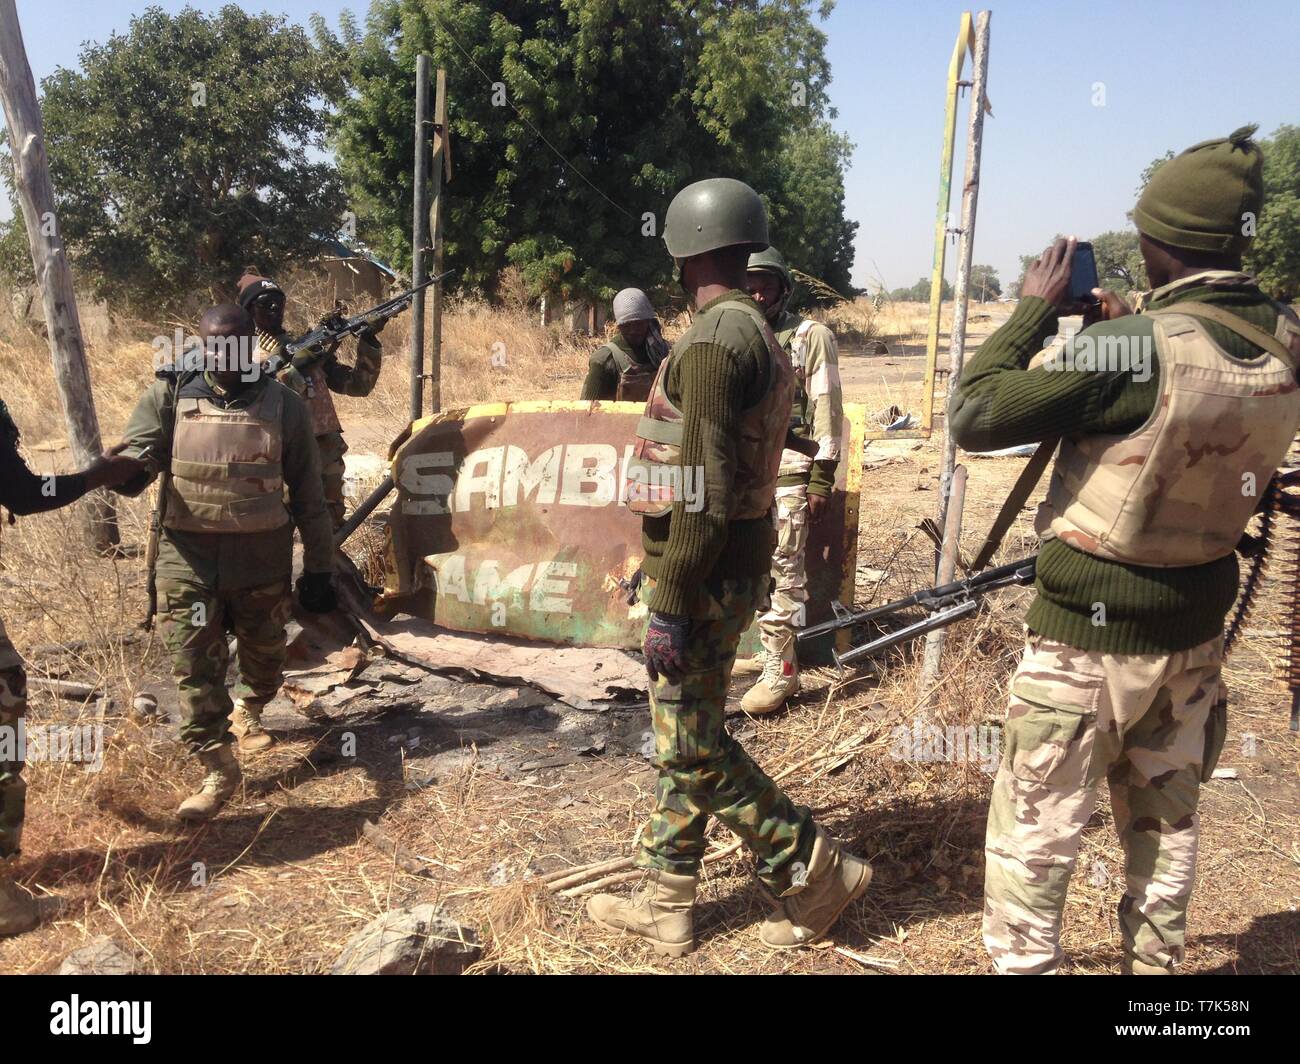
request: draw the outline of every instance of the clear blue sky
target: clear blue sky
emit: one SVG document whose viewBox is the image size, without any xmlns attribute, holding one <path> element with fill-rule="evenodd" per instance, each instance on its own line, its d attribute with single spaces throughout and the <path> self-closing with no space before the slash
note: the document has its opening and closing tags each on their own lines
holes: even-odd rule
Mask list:
<svg viewBox="0 0 1300 1064">
<path fill-rule="evenodd" d="M 1005 280 L 1015 277 L 1020 254 L 1039 249 L 1058 231 L 1084 237 L 1124 225 L 1140 173 L 1154 157 L 1257 121 L 1265 135 L 1283 123 L 1300 123 L 1300 68 L 1293 50 L 1300 35 L 1300 7 L 1295 0 L 1092 0 L 1088 3 L 1005 0 L 993 7 L 988 88 L 995 116 L 986 120 L 975 261 L 995 265 Z M 847 183 L 847 213 L 860 224 L 854 281 L 861 286 L 880 276 L 893 289 L 929 273 L 942 131 L 944 81 L 963 3 L 929 0 L 892 3 L 840 0 L 826 28 L 837 127 L 857 144 Z M 144 2 L 18 0 L 30 62 L 38 80 L 60 66 L 75 66 L 80 44 L 124 30 Z M 314 11 L 335 23 L 339 11 L 349 7 L 363 17 L 369 4 L 344 0 L 268 0 L 245 7 L 281 13 L 303 24 Z M 964 97 L 959 117 L 952 204 L 959 211 L 966 117 Z M 1094 84 L 1105 85 L 1105 106 L 1094 106 Z M 198 1 L 192 5 L 212 11 L 222 4 Z M 182 2 L 161 2 L 167 10 L 180 10 Z"/>
</svg>

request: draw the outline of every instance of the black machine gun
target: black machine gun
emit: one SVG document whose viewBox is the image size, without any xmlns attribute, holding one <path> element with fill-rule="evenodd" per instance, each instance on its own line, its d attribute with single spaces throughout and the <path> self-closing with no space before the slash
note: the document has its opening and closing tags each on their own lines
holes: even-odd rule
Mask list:
<svg viewBox="0 0 1300 1064">
<path fill-rule="evenodd" d="M 929 617 L 851 648 L 843 653 L 833 652 L 835 662 L 841 668 L 901 643 L 964 618 L 978 610 L 982 596 L 999 588 L 1028 585 L 1035 580 L 1037 554 L 1025 559 L 982 571 L 967 578 L 916 592 L 904 598 L 868 610 L 850 611 L 837 601 L 832 603 L 834 619 L 800 630 L 795 638 L 801 642 L 815 639 L 832 632 L 876 621 L 912 608 L 922 608 L 931 612 Z"/>
<path fill-rule="evenodd" d="M 408 309 L 417 293 L 442 281 L 455 270 L 447 270 L 355 316 L 346 318 L 337 312 L 295 341 L 286 344 L 284 355 L 272 355 L 263 365 L 263 371 L 273 376 L 281 371 L 290 363 L 300 370 L 307 368 L 334 350 L 347 336 L 356 335 L 364 331 L 378 319 L 387 320 Z"/>
</svg>

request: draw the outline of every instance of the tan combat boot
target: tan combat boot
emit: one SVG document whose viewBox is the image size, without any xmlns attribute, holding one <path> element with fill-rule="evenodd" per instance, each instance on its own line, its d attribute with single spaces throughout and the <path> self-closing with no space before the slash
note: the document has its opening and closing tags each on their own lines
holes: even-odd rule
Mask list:
<svg viewBox="0 0 1300 1064">
<path fill-rule="evenodd" d="M 242 699 L 237 699 L 234 704 L 230 717 L 230 732 L 237 739 L 240 752 L 250 754 L 263 751 L 273 745 L 274 739 L 261 727 L 261 706 L 255 711 Z"/>
<path fill-rule="evenodd" d="M 1165 967 L 1151 964 L 1126 954 L 1120 968 L 1123 975 L 1172 975 L 1171 969 Z"/>
<path fill-rule="evenodd" d="M 789 698 L 800 691 L 799 672 L 793 635 L 781 647 L 778 653 L 770 648 L 764 660 L 761 678 L 742 697 L 740 705 L 745 712 L 754 715 L 762 715 L 778 711 Z"/>
<path fill-rule="evenodd" d="M 629 900 L 610 895 L 596 895 L 588 901 L 587 910 L 592 920 L 608 930 L 621 931 L 644 939 L 658 953 L 679 958 L 695 949 L 692 913 L 698 878 L 651 869 L 644 888 Z"/>
<path fill-rule="evenodd" d="M 733 677 L 756 676 L 763 672 L 767 660 L 769 656 L 768 651 L 761 647 L 753 657 L 736 659 L 733 668 Z"/>
<path fill-rule="evenodd" d="M 212 818 L 236 789 L 242 777 L 238 762 L 230 745 L 224 744 L 216 748 L 204 751 L 197 755 L 208 772 L 199 791 L 182 802 L 178 809 L 178 814 L 182 819 L 190 821 L 203 821 Z"/>
<path fill-rule="evenodd" d="M 34 898 L 10 879 L 7 873 L 0 871 L 0 937 L 17 935 L 33 929 L 39 922 L 40 918 L 38 905 Z"/>
<path fill-rule="evenodd" d="M 869 862 L 844 852 L 817 827 L 813 851 L 803 888 L 782 898 L 782 906 L 765 920 L 760 931 L 760 939 L 767 946 L 779 949 L 795 948 L 811 944 L 827 933 L 847 906 L 866 891 L 873 874 Z"/>
</svg>

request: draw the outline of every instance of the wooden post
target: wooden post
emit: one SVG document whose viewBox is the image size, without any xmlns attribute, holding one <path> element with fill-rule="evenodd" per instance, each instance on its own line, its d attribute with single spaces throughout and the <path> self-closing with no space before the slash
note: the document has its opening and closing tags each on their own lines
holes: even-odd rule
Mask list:
<svg viewBox="0 0 1300 1064">
<path fill-rule="evenodd" d="M 450 179 L 450 152 L 446 89 L 446 71 L 439 67 L 436 77 L 432 160 L 431 167 L 432 195 L 428 230 L 432 235 L 433 265 L 432 272 L 435 277 L 443 271 L 444 251 L 443 228 L 444 198 L 444 174 Z M 441 409 L 441 343 L 443 296 L 443 284 L 433 285 L 432 300 L 430 359 L 428 375 L 430 383 L 430 411 L 437 414 Z"/>
<path fill-rule="evenodd" d="M 426 244 L 425 233 L 427 184 L 428 136 L 427 106 L 429 93 L 429 56 L 420 53 L 416 66 L 414 147 L 412 246 L 412 284 L 418 287 L 426 278 L 424 260 Z M 415 293 L 412 303 L 410 363 L 410 418 L 413 423 L 423 415 L 424 345 L 424 316 L 425 294 L 423 290 Z"/>
<path fill-rule="evenodd" d="M 71 273 L 57 225 L 54 196 L 43 137 L 43 124 L 34 82 L 26 54 L 14 0 L 0 0 L 0 97 L 8 126 L 15 188 L 27 230 L 36 280 L 42 295 L 55 378 L 73 455 L 79 468 L 86 467 L 102 454 L 102 446 Z M 95 550 L 109 554 L 119 542 L 115 510 L 104 491 L 87 497 L 88 533 Z"/>
<path fill-rule="evenodd" d="M 963 195 L 958 269 L 949 357 L 949 396 L 957 385 L 963 368 L 971 269 L 976 219 L 988 57 L 990 11 L 980 12 L 976 20 L 974 66 Z M 936 576 L 936 585 L 954 580 L 962 524 L 965 478 L 965 467 L 955 467 L 956 445 L 945 416 L 938 519 L 944 534 Z M 939 628 L 927 635 L 921 683 L 923 693 L 932 690 L 940 668 L 945 631 Z M 955 469 L 961 471 L 959 492 Z"/>
</svg>

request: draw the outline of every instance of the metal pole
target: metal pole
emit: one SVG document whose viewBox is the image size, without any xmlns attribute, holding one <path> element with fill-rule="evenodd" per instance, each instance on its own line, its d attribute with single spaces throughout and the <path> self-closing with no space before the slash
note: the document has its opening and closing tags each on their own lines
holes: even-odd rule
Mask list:
<svg viewBox="0 0 1300 1064">
<path fill-rule="evenodd" d="M 948 508 L 935 586 L 951 582 L 955 576 L 959 551 L 960 531 L 967 472 L 965 466 L 956 466 L 951 479 L 952 487 L 951 504 Z M 927 634 L 924 652 L 920 692 L 927 700 L 933 691 L 941 662 L 945 629 L 939 628 Z"/>
<path fill-rule="evenodd" d="M 976 219 L 988 57 L 990 11 L 980 12 L 976 22 L 974 66 L 962 208 L 961 233 L 953 325 L 950 346 L 949 395 L 957 385 L 963 368 L 971 268 Z M 963 512 L 966 473 L 964 467 L 954 466 L 956 447 L 945 416 L 938 514 L 943 530 L 943 540 L 936 576 L 936 584 L 950 582 L 954 577 L 958 555 Z M 946 632 L 939 628 L 927 635 L 920 690 L 928 696 L 938 678 Z"/>
<path fill-rule="evenodd" d="M 935 229 L 925 375 L 923 387 L 922 436 L 929 436 L 933 423 L 933 397 L 941 317 L 942 289 L 946 255 L 957 103 L 960 76 L 971 33 L 971 15 L 964 11 L 948 72 L 945 112 L 945 131 L 941 156 L 940 183 Z"/>
<path fill-rule="evenodd" d="M 101 454 L 102 444 L 71 271 L 57 224 L 54 196 L 43 137 L 43 122 L 14 0 L 1 0 L 0 5 L 0 97 L 8 126 L 14 188 L 25 222 L 36 281 L 41 291 L 56 382 L 73 457 L 83 469 Z M 97 553 L 110 554 L 120 542 L 114 507 L 104 491 L 87 496 L 87 531 Z"/>
<path fill-rule="evenodd" d="M 954 316 L 949 349 L 949 395 L 957 385 L 964 363 L 964 353 L 969 304 L 969 293 L 978 195 L 984 112 L 984 97 L 987 69 L 990 13 L 986 11 L 979 14 L 976 25 L 974 66 L 962 204 L 958 268 L 954 298 Z M 937 518 L 941 527 L 945 524 L 948 500 L 948 490 L 955 461 L 956 445 L 949 431 L 948 421 L 945 416 L 943 454 L 941 463 L 940 496 Z"/>
<path fill-rule="evenodd" d="M 429 94 L 429 56 L 422 54 L 417 57 L 416 67 L 413 192 L 414 200 L 412 231 L 412 284 L 417 286 L 425 280 L 424 253 L 426 245 L 425 230 L 427 185 L 428 137 L 427 105 Z M 424 345 L 424 291 L 416 292 L 412 301 L 410 364 L 410 418 L 413 423 L 423 415 Z"/>
<path fill-rule="evenodd" d="M 443 273 L 444 242 L 443 237 L 443 180 L 447 162 L 448 129 L 447 124 L 446 70 L 439 68 L 436 77 L 436 92 L 434 112 L 434 134 L 432 158 L 432 203 L 429 220 L 429 231 L 432 235 L 433 260 L 433 277 Z M 435 285 L 432 298 L 430 361 L 428 375 L 430 383 L 430 410 L 434 413 L 441 411 L 441 343 L 443 296 L 443 284 Z"/>
<path fill-rule="evenodd" d="M 335 534 L 334 543 L 336 548 L 340 547 L 350 536 L 369 516 L 374 510 L 391 492 L 395 486 L 393 477 L 389 474 L 353 512 Z"/>
</svg>

